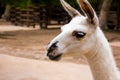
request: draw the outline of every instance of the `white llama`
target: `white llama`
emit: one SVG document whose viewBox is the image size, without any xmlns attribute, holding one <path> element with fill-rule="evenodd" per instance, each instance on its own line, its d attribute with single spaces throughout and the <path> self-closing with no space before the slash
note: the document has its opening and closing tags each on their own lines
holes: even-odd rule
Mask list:
<svg viewBox="0 0 120 80">
<path fill-rule="evenodd" d="M 72 20 L 67 24 L 62 27 L 61 28 L 62 32 L 49 43 L 48 47 L 48 51 L 47 56 L 52 60 L 59 60 L 62 54 L 65 53 L 70 53 L 74 54 L 78 53 L 85 56 L 90 66 L 94 79 L 95 80 L 120 80 L 120 75 L 118 70 L 116 66 L 115 60 L 114 60 L 112 52 L 107 40 L 103 33 L 99 27 L 99 22 L 97 17 L 96 14 L 91 6 L 87 0 L 78 0 L 78 2 L 81 8 L 85 15 L 86 16 L 81 15 L 77 10 L 73 8 L 67 3 L 63 0 L 60 0 L 64 8 L 69 14 L 72 18 Z"/>
</svg>

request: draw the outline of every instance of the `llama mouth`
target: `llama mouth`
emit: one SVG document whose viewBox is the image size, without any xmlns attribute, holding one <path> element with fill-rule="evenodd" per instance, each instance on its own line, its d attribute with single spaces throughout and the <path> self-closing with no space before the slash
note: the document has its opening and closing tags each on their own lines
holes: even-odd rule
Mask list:
<svg viewBox="0 0 120 80">
<path fill-rule="evenodd" d="M 61 59 L 62 55 L 63 54 L 60 54 L 56 56 L 48 56 L 50 60 L 59 61 Z"/>
</svg>

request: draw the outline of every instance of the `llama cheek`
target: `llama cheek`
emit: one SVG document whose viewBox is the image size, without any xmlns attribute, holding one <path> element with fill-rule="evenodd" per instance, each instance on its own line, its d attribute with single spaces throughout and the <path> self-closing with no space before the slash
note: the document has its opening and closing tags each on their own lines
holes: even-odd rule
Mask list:
<svg viewBox="0 0 120 80">
<path fill-rule="evenodd" d="M 78 47 L 74 48 L 71 46 L 72 47 L 69 46 L 67 47 L 62 50 L 63 52 L 63 53 L 67 54 L 74 53 L 78 53 L 79 52 L 79 48 Z"/>
</svg>

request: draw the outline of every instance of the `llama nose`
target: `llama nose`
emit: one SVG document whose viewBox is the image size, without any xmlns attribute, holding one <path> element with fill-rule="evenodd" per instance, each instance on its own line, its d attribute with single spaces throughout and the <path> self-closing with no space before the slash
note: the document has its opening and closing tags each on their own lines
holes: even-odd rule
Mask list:
<svg viewBox="0 0 120 80">
<path fill-rule="evenodd" d="M 52 54 L 54 51 L 58 46 L 57 45 L 58 41 L 54 42 L 49 48 L 48 51 L 47 56 L 55 56 Z"/>
</svg>

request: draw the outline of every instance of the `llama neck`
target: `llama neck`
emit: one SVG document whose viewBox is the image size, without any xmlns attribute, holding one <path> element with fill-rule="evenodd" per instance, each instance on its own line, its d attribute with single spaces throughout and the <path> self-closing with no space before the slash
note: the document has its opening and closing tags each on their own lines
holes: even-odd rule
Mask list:
<svg viewBox="0 0 120 80">
<path fill-rule="evenodd" d="M 114 60 L 112 52 L 108 43 L 105 37 L 104 36 L 104 34 L 102 40 L 100 39 L 98 40 L 100 40 L 98 44 L 96 44 L 96 50 L 95 50 L 90 53 L 85 55 L 87 59 L 89 64 L 92 71 L 92 72 L 94 79 L 95 80 L 120 80 L 120 79 L 119 75 L 120 76 L 117 69 L 116 64 Z M 104 38 L 104 41 L 103 39 Z"/>
</svg>

